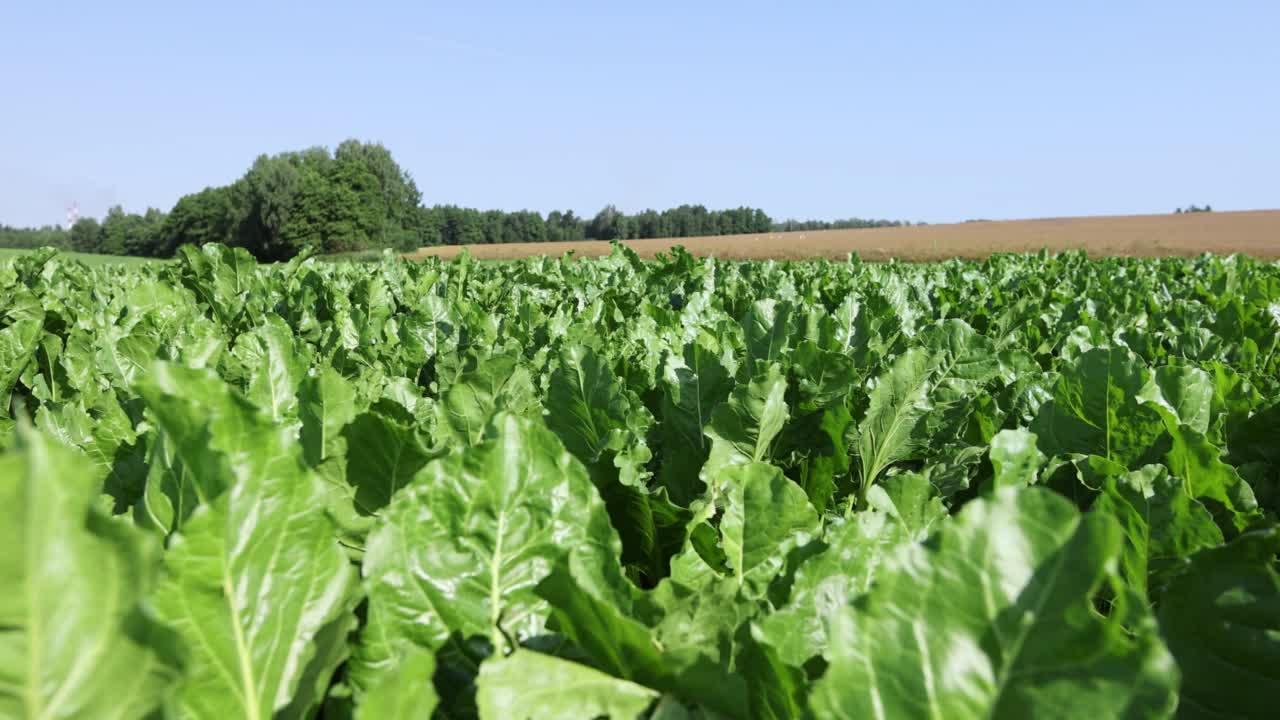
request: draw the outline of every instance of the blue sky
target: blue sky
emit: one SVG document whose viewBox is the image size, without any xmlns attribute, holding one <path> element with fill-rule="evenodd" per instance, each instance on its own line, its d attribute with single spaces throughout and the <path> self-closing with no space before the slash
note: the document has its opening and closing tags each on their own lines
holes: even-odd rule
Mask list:
<svg viewBox="0 0 1280 720">
<path fill-rule="evenodd" d="M 335 144 L 348 137 L 382 141 L 414 176 L 428 203 L 592 214 L 607 202 L 628 210 L 698 202 L 714 207 L 758 205 L 777 218 L 887 217 L 930 221 L 1172 211 L 1178 205 L 1212 203 L 1216 209 L 1280 207 L 1280 2 L 1264 2 L 1025 2 L 749 2 L 382 2 L 8 2 L 0 6 L 0 222 L 22 225 L 57 223 L 73 200 L 85 215 L 100 215 L 113 203 L 138 212 L 151 205 L 167 210 L 180 195 L 236 179 L 259 153 Z"/>
</svg>

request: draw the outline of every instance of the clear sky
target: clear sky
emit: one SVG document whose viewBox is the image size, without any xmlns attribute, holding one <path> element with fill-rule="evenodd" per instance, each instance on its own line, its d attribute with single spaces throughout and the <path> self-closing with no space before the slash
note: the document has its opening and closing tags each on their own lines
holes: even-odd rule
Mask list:
<svg viewBox="0 0 1280 720">
<path fill-rule="evenodd" d="M 1171 211 L 1179 205 L 1212 203 L 1215 209 L 1280 208 L 1280 2 L 766 2 L 351 2 L 108 2 L 0 0 L 0 222 L 18 225 L 59 223 L 72 200 L 95 217 L 117 202 L 136 212 L 152 205 L 168 210 L 180 195 L 238 178 L 259 153 L 335 145 L 347 137 L 381 141 L 416 179 L 427 203 L 592 214 L 608 202 L 627 210 L 700 202 L 711 207 L 760 206 L 776 218 L 880 217 L 932 221 Z"/>
</svg>

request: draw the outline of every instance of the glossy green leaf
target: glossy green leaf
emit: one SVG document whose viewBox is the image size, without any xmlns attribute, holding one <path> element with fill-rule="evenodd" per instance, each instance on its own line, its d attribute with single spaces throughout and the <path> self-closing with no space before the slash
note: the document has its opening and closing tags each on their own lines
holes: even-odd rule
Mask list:
<svg viewBox="0 0 1280 720">
<path fill-rule="evenodd" d="M 1246 529 L 1260 514 L 1252 488 L 1240 476 L 1235 468 L 1221 460 L 1220 451 L 1201 434 L 1187 426 L 1171 424 L 1168 429 L 1167 444 L 1161 446 L 1161 459 L 1174 475 L 1187 484 L 1188 492 L 1194 497 L 1218 502 L 1230 513 L 1236 529 Z"/>
<path fill-rule="evenodd" d="M 950 405 L 967 403 L 975 396 L 981 393 L 985 385 L 996 376 L 999 370 L 999 361 L 992 341 L 976 332 L 970 325 L 962 320 L 952 319 L 921 332 L 921 341 L 932 353 L 932 360 L 936 366 L 931 395 L 932 402 Z"/>
<path fill-rule="evenodd" d="M 1123 528 L 1127 541 L 1122 563 L 1128 584 L 1143 597 L 1147 596 L 1150 575 L 1199 550 L 1221 544 L 1223 536 L 1208 510 L 1190 495 L 1184 483 L 1169 474 L 1168 469 L 1158 465 L 1149 465 L 1130 473 L 1107 475 L 1102 494 L 1094 504 L 1094 508 L 1112 514 Z"/>
<path fill-rule="evenodd" d="M 773 365 L 746 384 L 735 387 L 728 400 L 715 408 L 705 432 L 711 443 L 709 457 L 701 472 L 701 478 L 709 487 L 718 487 L 720 483 L 719 474 L 730 466 L 768 460 L 773 443 L 788 418 L 788 409 L 785 401 L 786 381 L 777 365 Z"/>
<path fill-rule="evenodd" d="M 237 339 L 236 346 L 232 352 L 247 370 L 249 380 L 246 395 L 277 422 L 296 417 L 298 409 L 298 390 L 304 374 L 302 359 L 295 345 L 292 331 L 282 318 L 269 314 L 261 325 Z"/>
<path fill-rule="evenodd" d="M 380 720 L 384 718 L 393 718 L 397 720 L 431 720 L 438 701 L 433 681 L 436 665 L 434 653 L 413 647 L 407 650 L 396 665 L 381 677 L 379 682 L 362 695 L 356 716 L 358 720 Z"/>
<path fill-rule="evenodd" d="M 125 523 L 108 518 L 96 509 L 95 473 L 83 457 L 28 429 L 22 433 L 18 450 L 0 458 L 0 540 L 7 550 L 0 558 L 0 650 L 0 717 L 40 720 L 58 718 L 140 718 L 158 710 L 172 694 L 181 669 L 182 644 L 152 617 L 145 600 L 155 584 L 157 548 Z"/>
<path fill-rule="evenodd" d="M 1023 429 L 1004 430 L 996 434 L 990 442 L 989 457 L 994 471 L 993 484 L 995 488 L 1032 485 L 1038 481 L 1038 474 L 1047 459 L 1037 446 L 1037 435 Z"/>
<path fill-rule="evenodd" d="M 590 348 L 574 346 L 563 350 L 549 379 L 546 424 L 561 440 L 569 451 L 589 468 L 598 484 L 618 482 L 631 486 L 640 485 L 644 479 L 644 466 L 651 457 L 644 437 L 653 421 L 639 400 L 627 391 L 602 358 Z"/>
<path fill-rule="evenodd" d="M 629 615 L 620 605 L 585 589 L 564 566 L 557 568 L 540 583 L 536 592 L 551 604 L 553 629 L 569 638 L 593 667 L 610 675 L 686 699 L 690 704 L 702 704 L 732 716 L 743 712 L 747 703 L 745 687 L 740 679 L 729 675 L 727 658 L 720 656 L 720 644 L 728 645 L 741 622 L 736 592 L 727 584 L 693 590 L 665 581 L 646 602 L 659 606 L 648 620 L 654 628 Z M 720 643 L 706 643 L 707 638 L 717 638 Z"/>
<path fill-rule="evenodd" d="M 40 319 L 23 319 L 0 329 L 0 408 L 8 409 L 10 395 L 15 382 L 30 361 L 34 359 L 34 353 L 40 340 L 43 324 Z"/>
<path fill-rule="evenodd" d="M 460 375 L 444 392 L 436 408 L 437 424 L 441 432 L 440 442 L 451 441 L 473 444 L 480 441 L 489 422 L 496 412 L 504 409 L 520 415 L 540 414 L 541 410 L 534 395 L 528 370 L 519 366 L 516 357 L 507 353 L 482 359 L 475 368 Z"/>
<path fill-rule="evenodd" d="M 173 451 L 182 460 L 195 495 L 203 502 L 210 502 L 237 482 L 248 482 L 276 474 L 279 467 L 287 468 L 284 472 L 292 473 L 295 460 L 292 453 L 284 450 L 293 446 L 292 429 L 273 425 L 257 407 L 222 381 L 212 370 L 189 368 L 170 363 L 156 362 L 136 388 Z M 263 447 L 273 448 L 273 452 L 262 452 Z"/>
<path fill-rule="evenodd" d="M 859 441 L 857 446 L 861 472 L 861 499 L 884 470 L 892 464 L 911 456 L 920 442 L 915 429 L 930 408 L 928 396 L 932 371 L 929 354 L 921 349 L 913 349 L 899 357 L 888 371 L 880 376 L 870 395 L 870 403 L 865 418 L 859 423 Z"/>
<path fill-rule="evenodd" d="M 460 653 L 472 637 L 487 641 L 492 649 L 502 651 L 515 643 L 544 631 L 548 607 L 533 590 L 557 562 L 567 559 L 592 590 L 607 598 L 627 596 L 617 559 L 622 548 L 603 505 L 581 464 L 540 424 L 500 412 L 481 443 L 465 451 L 431 461 L 385 510 L 383 523 L 370 535 L 364 561 L 364 576 L 369 599 L 369 623 L 351 670 L 359 688 L 375 687 L 387 673 L 394 672 L 401 656 L 417 649 L 435 651 L 450 643 Z"/>
<path fill-rule="evenodd" d="M 813 411 L 841 403 L 856 387 L 859 377 L 859 370 L 850 356 L 841 353 L 821 349 L 810 341 L 799 345 L 793 354 L 792 372 L 797 376 L 796 388 L 800 410 Z"/>
<path fill-rule="evenodd" d="M 752 377 L 765 372 L 770 365 L 780 362 L 783 355 L 789 348 L 793 308 L 786 302 L 780 303 L 773 299 L 762 299 L 753 304 L 742 320 L 745 341 L 746 361 L 744 368 Z"/>
<path fill-rule="evenodd" d="M 356 418 L 357 410 L 354 389 L 349 381 L 332 368 L 324 368 L 317 373 L 302 379 L 299 390 L 299 415 L 302 422 L 300 438 L 307 464 L 313 467 L 319 467 L 327 460 L 339 455 L 346 457 L 346 444 L 341 435 L 343 428 Z"/>
<path fill-rule="evenodd" d="M 356 490 L 355 503 L 360 512 L 368 514 L 380 511 L 391 501 L 395 494 L 410 483 L 413 478 L 431 459 L 439 454 L 429 451 L 415 424 L 414 418 L 393 403 L 383 402 L 360 414 L 341 431 L 346 444 L 346 482 Z"/>
<path fill-rule="evenodd" d="M 191 650 L 189 672 L 178 698 L 183 715 L 198 718 L 268 718 L 291 703 L 316 651 L 316 636 L 348 610 L 354 574 L 337 541 L 333 522 L 316 508 L 322 506 L 327 491 L 322 482 L 304 466 L 301 447 L 290 433 L 279 429 L 208 373 L 158 363 L 151 371 L 150 407 L 172 413 L 174 428 L 206 443 L 200 451 L 189 445 L 179 450 L 198 462 L 207 486 L 222 486 L 226 491 L 204 500 L 173 539 L 165 558 L 165 573 L 154 600 L 159 616 L 178 631 Z M 190 398 L 202 398 L 208 405 L 192 406 Z M 180 382 L 186 391 L 180 398 L 175 390 Z"/>
<path fill-rule="evenodd" d="M 549 380 L 547 405 L 549 426 L 569 451 L 585 464 L 589 465 L 595 462 L 610 444 L 611 436 L 624 426 L 632 411 L 631 404 L 622 387 L 603 358 L 590 348 L 578 346 L 563 349 Z"/>
<path fill-rule="evenodd" d="M 787 603 L 761 620 L 760 630 L 777 652 L 782 661 L 800 667 L 826 650 L 828 624 L 849 602 L 869 589 L 878 569 L 891 549 L 911 539 L 911 534 L 903 524 L 888 514 L 877 510 L 865 510 L 857 513 L 847 520 L 829 525 L 824 531 L 819 552 L 804 561 L 797 569 Z"/>
<path fill-rule="evenodd" d="M 1169 413 L 1179 423 L 1190 427 L 1201 434 L 1208 434 L 1216 388 L 1213 380 L 1205 370 L 1188 366 L 1164 366 L 1156 369 L 1150 382 L 1139 394 L 1139 400 L 1153 404 L 1162 411 Z"/>
<path fill-rule="evenodd" d="M 874 586 L 865 597 L 835 617 L 826 657 L 831 666 L 814 688 L 812 706 L 817 718 L 889 717 L 1000 718 L 1088 716 L 1105 717 L 1148 717 L 1170 714 L 1176 701 L 1177 670 L 1144 609 L 1131 605 L 1121 617 L 1100 618 L 1091 607 L 1095 592 L 1117 583 L 1115 568 L 1123 546 L 1122 532 L 1106 514 L 1080 515 L 1065 499 L 1045 490 L 1005 488 L 989 499 L 972 501 L 927 544 L 902 546 L 878 573 Z"/>
<path fill-rule="evenodd" d="M 1142 456 L 1157 438 L 1162 427 L 1158 413 L 1138 400 L 1152 374 L 1135 355 L 1121 348 L 1095 348 L 1086 352 L 1065 368 L 1053 391 L 1053 400 L 1041 407 L 1030 429 L 1038 438 L 1040 449 L 1050 456 L 1070 453 L 1098 455 L 1127 466 Z"/>
<path fill-rule="evenodd" d="M 736 667 L 746 680 L 749 717 L 764 720 L 786 720 L 804 715 L 809 685 L 804 672 L 799 667 L 787 664 L 781 660 L 777 651 L 768 644 L 758 627 L 751 625 L 744 634 L 743 646 L 736 661 Z"/>
<path fill-rule="evenodd" d="M 739 586 L 746 583 L 748 574 L 755 572 L 771 576 L 775 573 L 789 544 L 806 540 L 818 527 L 818 516 L 800 487 L 788 479 L 775 467 L 762 463 L 749 463 L 728 468 L 721 476 L 725 486 L 724 512 L 720 522 L 723 549 L 730 569 Z"/>
<path fill-rule="evenodd" d="M 703 487 L 698 474 L 709 453 L 711 442 L 702 429 L 711 422 L 713 410 L 727 398 L 733 385 L 731 373 L 714 349 L 700 339 L 684 346 L 683 357 L 669 356 L 664 365 L 662 378 L 663 398 L 661 422 L 659 428 L 663 443 L 663 460 L 658 480 L 670 493 L 673 501 L 686 506 L 700 494 Z"/>
<path fill-rule="evenodd" d="M 582 665 L 528 650 L 522 650 L 504 658 L 487 660 L 480 668 L 477 703 L 481 720 L 528 720 L 609 717 L 617 720 L 639 718 L 658 698 L 657 692 L 639 685 L 615 678 Z"/>
</svg>

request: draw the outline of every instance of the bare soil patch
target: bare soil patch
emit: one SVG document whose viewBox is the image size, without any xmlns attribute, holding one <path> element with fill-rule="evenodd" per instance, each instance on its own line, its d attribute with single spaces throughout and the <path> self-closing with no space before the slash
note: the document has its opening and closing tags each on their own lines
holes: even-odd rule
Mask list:
<svg viewBox="0 0 1280 720">
<path fill-rule="evenodd" d="M 1280 259 L 1280 210 L 1125 216 L 1110 216 L 983 222 L 891 228 L 775 233 L 624 241 L 646 259 L 680 245 L 695 255 L 744 260 L 824 258 L 842 260 L 852 252 L 867 260 L 933 261 L 954 258 L 982 259 L 992 253 L 1085 250 L 1091 255 L 1149 257 L 1194 256 L 1207 252 L 1222 254 L 1240 253 L 1266 259 Z M 534 255 L 558 256 L 571 251 L 577 256 L 595 257 L 609 254 L 610 243 L 598 241 L 428 247 L 409 254 L 409 258 L 454 257 L 465 247 L 478 259 L 517 259 Z"/>
</svg>

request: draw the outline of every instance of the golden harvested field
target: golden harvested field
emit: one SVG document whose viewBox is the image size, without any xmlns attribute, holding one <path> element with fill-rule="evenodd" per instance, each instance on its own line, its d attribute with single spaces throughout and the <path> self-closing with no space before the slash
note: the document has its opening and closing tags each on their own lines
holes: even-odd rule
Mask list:
<svg viewBox="0 0 1280 720">
<path fill-rule="evenodd" d="M 1222 254 L 1241 253 L 1268 259 L 1280 259 L 1280 210 L 1090 217 L 984 222 L 892 228 L 799 232 L 625 241 L 627 245 L 648 259 L 679 244 L 695 255 L 744 260 L 767 259 L 796 260 L 814 258 L 844 259 L 851 251 L 866 260 L 880 261 L 895 258 L 910 261 L 927 261 L 951 258 L 982 258 L 997 252 L 1034 252 L 1043 248 L 1052 251 L 1086 249 L 1090 254 L 1146 257 L 1193 256 L 1206 252 Z M 572 250 L 579 256 L 593 257 L 608 254 L 610 243 L 597 241 L 464 246 L 478 259 L 516 259 L 538 254 L 556 256 Z M 454 257 L 463 246 L 423 248 L 409 255 L 414 258 L 433 256 Z"/>
</svg>

